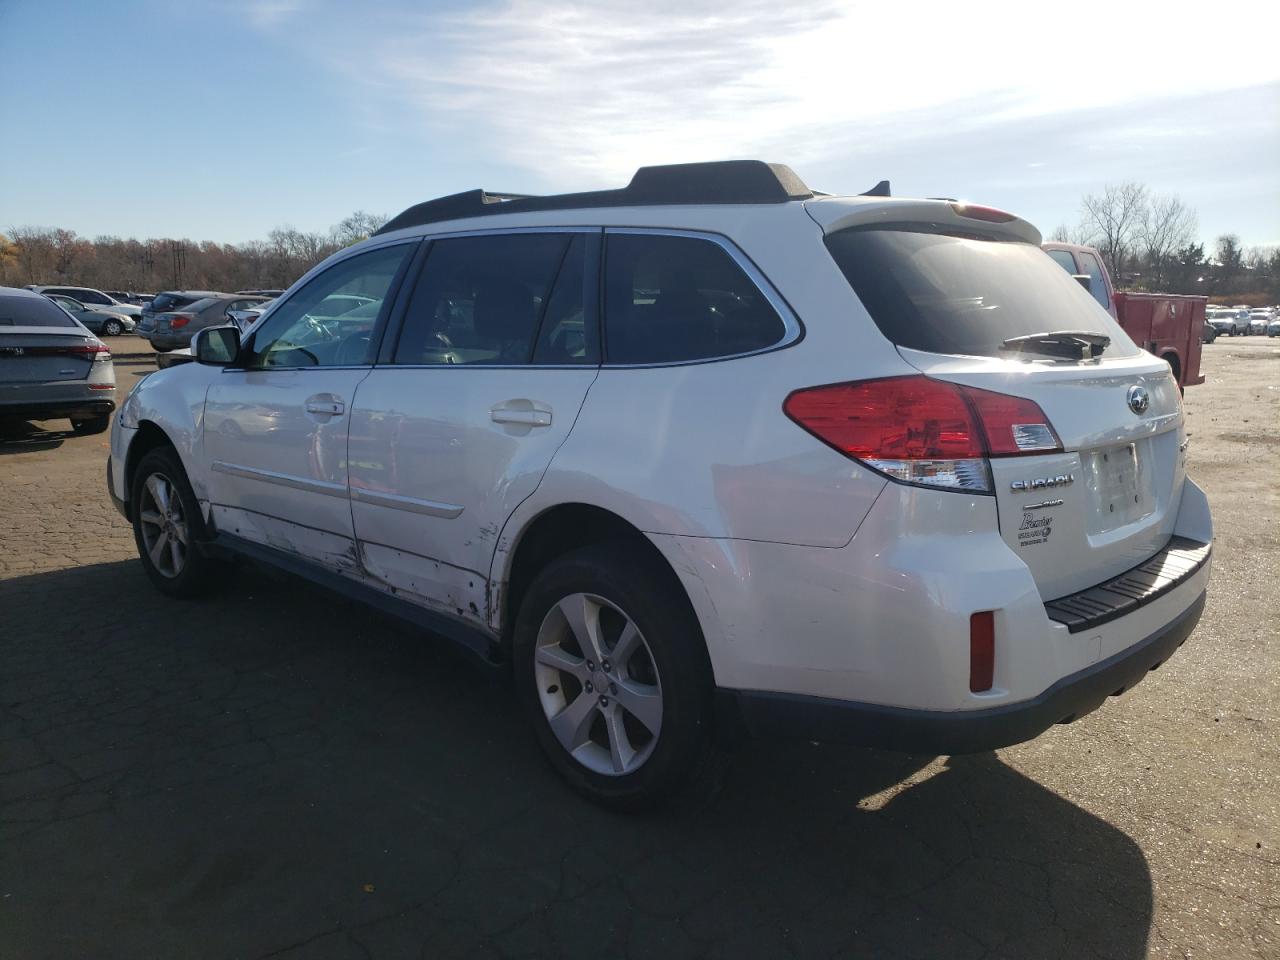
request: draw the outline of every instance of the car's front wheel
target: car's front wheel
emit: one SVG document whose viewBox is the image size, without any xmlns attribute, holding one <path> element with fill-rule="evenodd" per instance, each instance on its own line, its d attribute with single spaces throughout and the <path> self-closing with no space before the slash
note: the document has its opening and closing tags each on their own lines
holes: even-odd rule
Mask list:
<svg viewBox="0 0 1280 960">
<path fill-rule="evenodd" d="M 523 599 L 516 623 L 513 648 L 515 680 L 539 742 L 555 769 L 578 791 L 600 803 L 627 810 L 648 807 L 677 795 L 709 743 L 711 681 L 703 639 L 695 616 L 672 574 L 627 543 L 610 543 L 583 549 L 556 560 L 533 581 Z"/>
<path fill-rule="evenodd" d="M 118 320 L 109 320 L 105 322 L 103 329 L 106 336 L 119 336 L 123 331 L 123 326 Z"/>
<path fill-rule="evenodd" d="M 167 595 L 183 598 L 204 594 L 222 583 L 226 572 L 225 564 L 201 551 L 199 543 L 205 535 L 200 509 L 177 454 L 172 448 L 160 447 L 146 454 L 139 464 L 131 482 L 131 511 L 136 545 L 145 571 L 155 586 Z"/>
</svg>

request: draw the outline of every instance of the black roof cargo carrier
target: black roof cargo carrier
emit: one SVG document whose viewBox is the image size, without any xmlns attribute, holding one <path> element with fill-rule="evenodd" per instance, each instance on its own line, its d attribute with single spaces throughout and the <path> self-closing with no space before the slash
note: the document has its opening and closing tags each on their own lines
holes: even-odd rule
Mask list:
<svg viewBox="0 0 1280 960">
<path fill-rule="evenodd" d="M 813 193 L 788 166 L 752 160 L 736 160 L 643 167 L 639 168 L 626 188 L 569 194 L 542 196 L 490 193 L 477 189 L 432 200 L 410 207 L 389 221 L 375 235 L 425 224 L 501 213 L 607 207 L 694 204 L 768 204 L 813 198 Z"/>
</svg>

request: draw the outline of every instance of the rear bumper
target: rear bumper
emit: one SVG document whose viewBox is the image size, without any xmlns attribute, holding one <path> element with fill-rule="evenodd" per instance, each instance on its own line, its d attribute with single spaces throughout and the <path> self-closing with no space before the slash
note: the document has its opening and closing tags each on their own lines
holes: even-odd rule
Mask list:
<svg viewBox="0 0 1280 960">
<path fill-rule="evenodd" d="M 147 337 L 155 349 L 166 351 L 190 346 L 192 334 L 176 335 L 153 332 L 148 333 Z"/>
<path fill-rule="evenodd" d="M 1174 620 L 1145 639 L 1111 657 L 1064 678 L 1030 700 L 974 711 L 927 711 L 806 696 L 756 691 L 719 691 L 738 712 L 749 731 L 758 734 L 772 734 L 933 755 L 971 753 L 995 749 L 1032 739 L 1054 724 L 1071 722 L 1095 710 L 1109 697 L 1124 693 L 1166 660 L 1185 642 L 1202 616 L 1206 595 L 1202 591 L 1193 603 Z"/>
<path fill-rule="evenodd" d="M 113 398 L 97 398 L 38 401 L 0 402 L 0 417 L 9 417 L 22 419 L 41 420 L 65 418 L 88 418 L 110 414 L 117 407 Z"/>
</svg>

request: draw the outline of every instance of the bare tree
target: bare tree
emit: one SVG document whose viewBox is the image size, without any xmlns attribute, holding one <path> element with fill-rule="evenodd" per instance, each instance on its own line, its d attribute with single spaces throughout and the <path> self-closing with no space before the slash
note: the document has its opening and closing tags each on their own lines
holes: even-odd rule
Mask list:
<svg viewBox="0 0 1280 960">
<path fill-rule="evenodd" d="M 384 215 L 371 214 L 364 211 L 356 211 L 331 229 L 332 240 L 341 246 L 347 246 L 366 239 L 387 222 L 388 218 Z"/>
<path fill-rule="evenodd" d="M 1177 195 L 1156 195 L 1150 198 L 1137 229 L 1139 243 L 1153 281 L 1159 286 L 1167 282 L 1170 264 L 1175 253 L 1193 243 L 1198 233 L 1198 218 L 1195 211 L 1184 203 Z"/>
<path fill-rule="evenodd" d="M 1082 227 L 1102 254 L 1113 278 L 1120 284 L 1125 260 L 1133 248 L 1141 227 L 1146 217 L 1149 196 L 1147 187 L 1134 181 L 1118 184 L 1109 184 L 1104 187 L 1103 194 L 1087 194 L 1082 201 Z"/>
</svg>

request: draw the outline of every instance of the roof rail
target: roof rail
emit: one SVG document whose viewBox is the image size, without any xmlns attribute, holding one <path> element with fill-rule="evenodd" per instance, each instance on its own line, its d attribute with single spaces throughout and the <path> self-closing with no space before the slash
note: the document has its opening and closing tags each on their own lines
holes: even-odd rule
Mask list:
<svg viewBox="0 0 1280 960">
<path fill-rule="evenodd" d="M 626 188 L 546 196 L 491 193 L 478 189 L 443 197 L 412 206 L 387 222 L 375 235 L 425 224 L 501 213 L 623 206 L 694 204 L 763 204 L 808 199 L 814 194 L 788 166 L 752 160 L 738 160 L 641 167 Z"/>
</svg>

